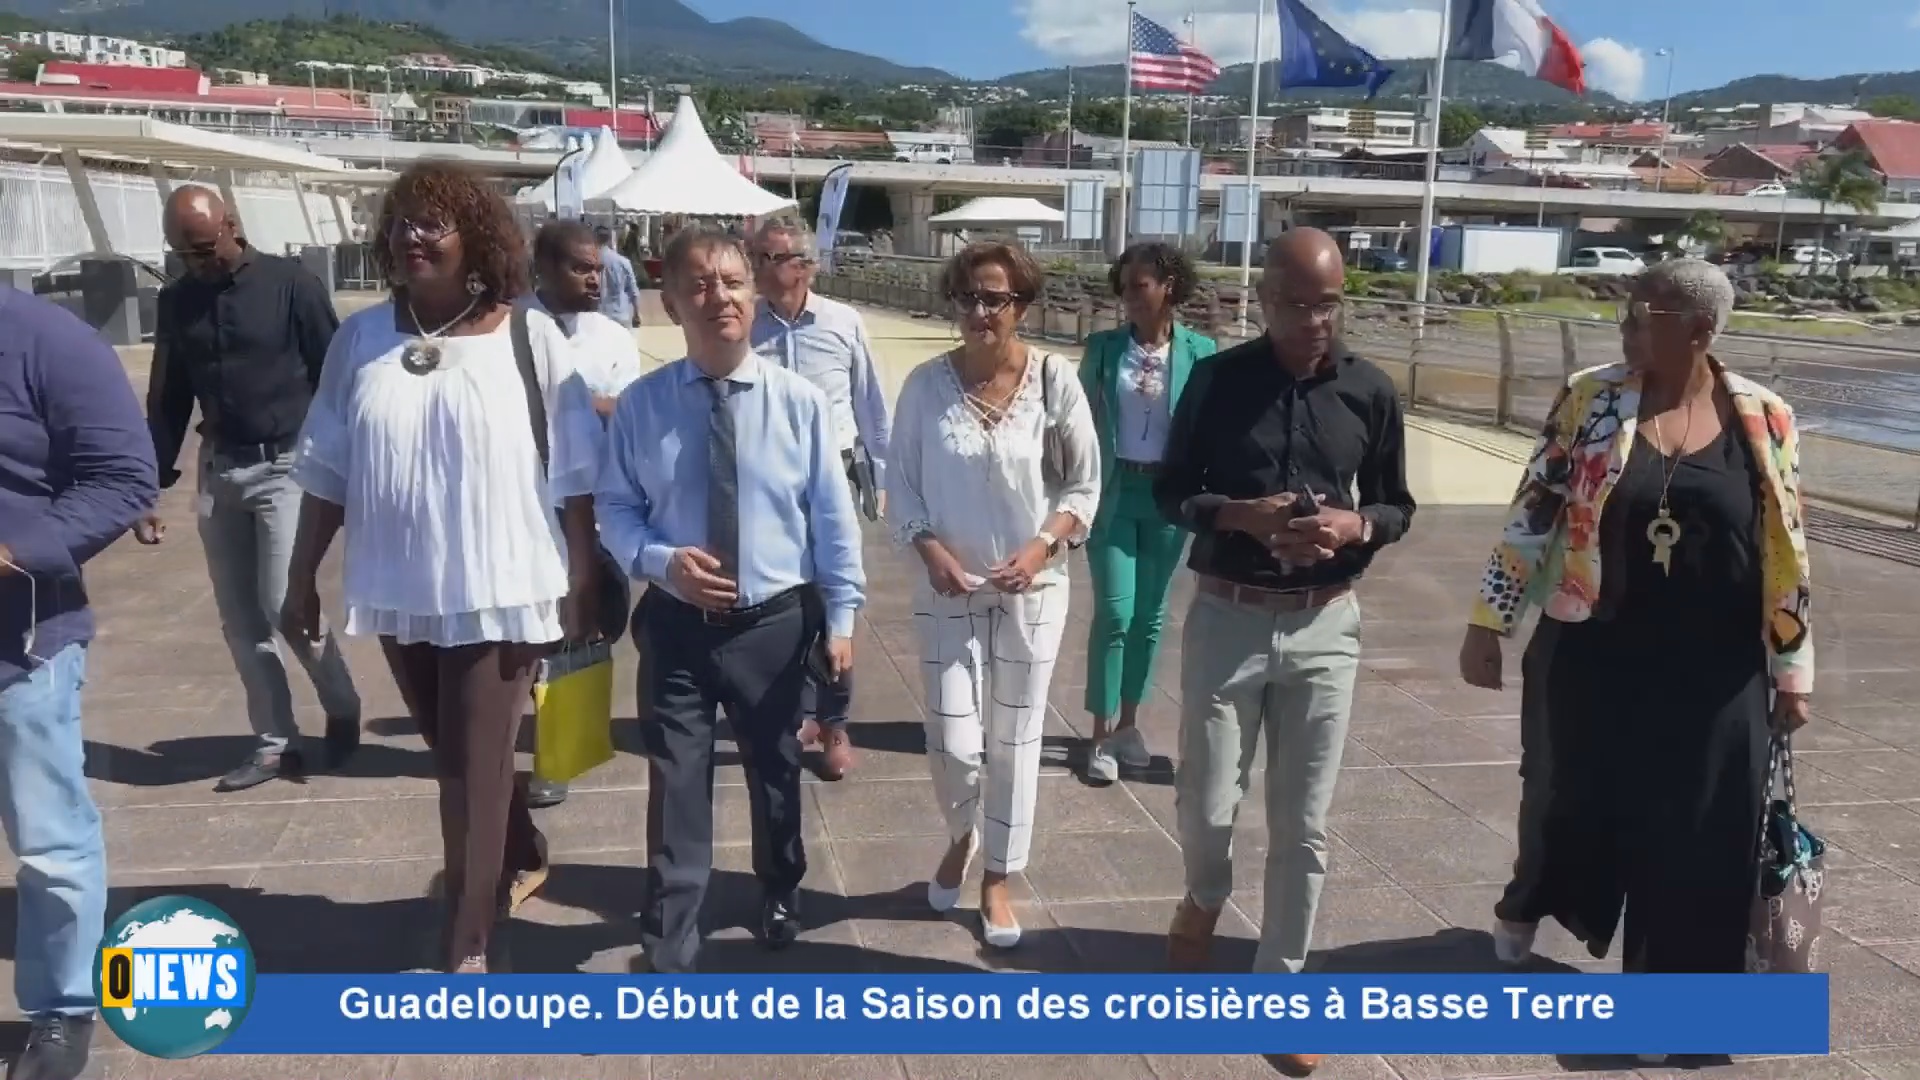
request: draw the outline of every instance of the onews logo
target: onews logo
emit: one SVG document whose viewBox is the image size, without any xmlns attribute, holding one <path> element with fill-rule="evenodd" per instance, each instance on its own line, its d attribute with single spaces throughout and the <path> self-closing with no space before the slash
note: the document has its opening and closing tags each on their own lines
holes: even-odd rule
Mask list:
<svg viewBox="0 0 1920 1080">
<path fill-rule="evenodd" d="M 165 896 L 143 902 L 112 923 L 99 946 L 95 988 L 104 1021 L 129 1047 L 152 1056 L 177 1059 L 200 1055 L 216 1048 L 240 1025 L 252 1001 L 256 971 L 251 947 L 233 919 L 212 905 L 192 897 Z"/>
</svg>

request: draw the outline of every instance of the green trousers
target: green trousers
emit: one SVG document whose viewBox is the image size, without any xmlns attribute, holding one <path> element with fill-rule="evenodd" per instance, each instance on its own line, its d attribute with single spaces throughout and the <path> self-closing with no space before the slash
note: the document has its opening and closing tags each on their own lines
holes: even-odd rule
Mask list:
<svg viewBox="0 0 1920 1080">
<path fill-rule="evenodd" d="M 1086 709 L 1095 716 L 1114 717 L 1122 700 L 1137 704 L 1145 698 L 1158 648 L 1169 587 L 1187 539 L 1186 531 L 1168 523 L 1159 513 L 1152 495 L 1152 477 L 1118 468 L 1102 500 L 1086 545 L 1094 592 L 1094 608 L 1087 651 Z"/>
</svg>

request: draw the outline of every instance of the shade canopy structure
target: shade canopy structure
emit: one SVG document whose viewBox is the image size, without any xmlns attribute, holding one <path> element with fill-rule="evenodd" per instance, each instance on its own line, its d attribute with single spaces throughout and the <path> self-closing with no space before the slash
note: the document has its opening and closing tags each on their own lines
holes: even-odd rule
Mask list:
<svg viewBox="0 0 1920 1080">
<path fill-rule="evenodd" d="M 603 127 L 586 152 L 586 158 L 580 168 L 579 178 L 582 200 L 596 199 L 622 182 L 634 172 L 611 129 Z M 551 210 L 556 207 L 556 184 L 553 175 L 538 184 L 516 194 L 518 202 L 542 205 Z"/>
<path fill-rule="evenodd" d="M 0 144 L 55 153 L 73 151 L 83 158 L 133 162 L 170 168 L 276 172 L 302 176 L 344 178 L 356 174 L 344 161 L 296 148 L 134 115 L 0 112 Z"/>
<path fill-rule="evenodd" d="M 1002 197 L 986 197 L 973 200 L 955 209 L 929 218 L 929 223 L 936 228 L 952 230 L 999 226 L 1064 226 L 1065 213 L 1033 198 Z"/>
<path fill-rule="evenodd" d="M 672 121 L 653 153 L 621 183 L 589 200 L 591 209 L 613 209 L 625 212 L 720 217 L 749 217 L 769 215 L 794 206 L 794 199 L 772 193 L 742 175 L 730 158 L 723 157 L 713 145 L 690 96 L 682 95 L 674 111 Z"/>
</svg>

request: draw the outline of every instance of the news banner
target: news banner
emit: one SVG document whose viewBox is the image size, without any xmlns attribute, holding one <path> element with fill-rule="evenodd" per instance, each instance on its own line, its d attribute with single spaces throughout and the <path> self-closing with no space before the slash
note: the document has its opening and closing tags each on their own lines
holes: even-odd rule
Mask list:
<svg viewBox="0 0 1920 1080">
<path fill-rule="evenodd" d="M 1287 1052 L 1391 1054 L 1825 1054 L 1828 1049 L 1828 983 L 1825 975 L 1634 976 L 1542 973 L 1437 975 L 1025 975 L 992 973 L 920 975 L 258 975 L 247 939 L 225 914 L 195 898 L 163 897 L 139 905 L 111 927 L 100 948 L 97 980 L 104 1019 L 130 1047 L 154 1056 L 180 1058 L 208 1053 L 273 1055 L 954 1054 L 1248 1054 Z"/>
</svg>

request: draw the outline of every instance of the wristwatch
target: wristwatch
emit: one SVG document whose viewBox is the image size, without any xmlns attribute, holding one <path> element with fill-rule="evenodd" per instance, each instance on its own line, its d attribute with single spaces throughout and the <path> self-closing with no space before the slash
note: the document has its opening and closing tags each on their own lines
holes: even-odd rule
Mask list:
<svg viewBox="0 0 1920 1080">
<path fill-rule="evenodd" d="M 1361 546 L 1370 545 L 1373 537 L 1374 529 L 1374 523 L 1371 517 L 1360 514 L 1362 523 L 1360 538 Z"/>
</svg>

